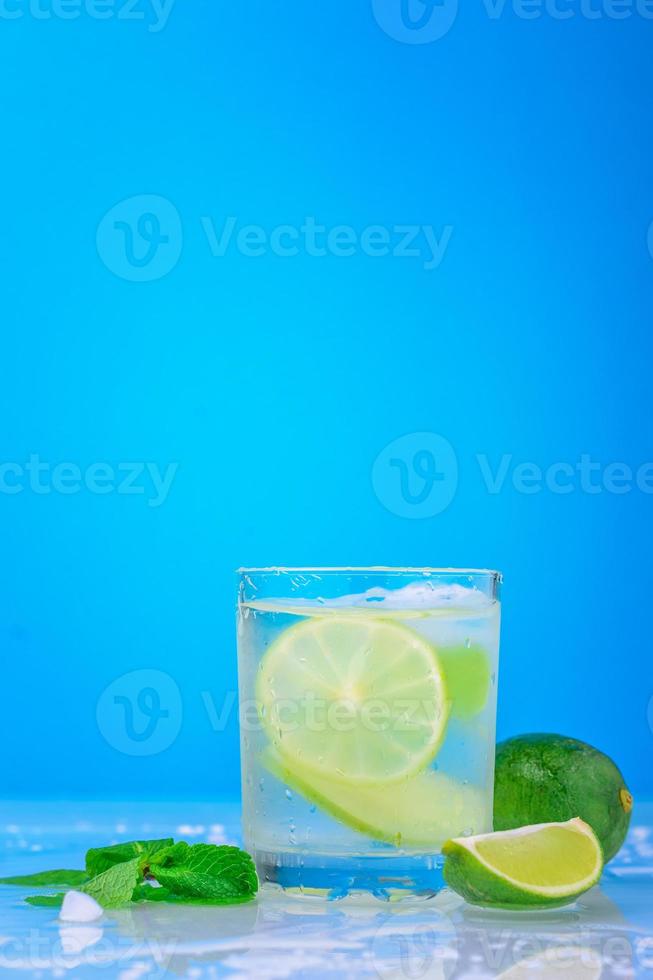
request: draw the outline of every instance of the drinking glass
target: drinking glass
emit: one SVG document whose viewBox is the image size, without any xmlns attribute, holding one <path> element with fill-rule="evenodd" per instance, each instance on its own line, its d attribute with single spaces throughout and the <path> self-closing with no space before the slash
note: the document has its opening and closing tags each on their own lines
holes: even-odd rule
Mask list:
<svg viewBox="0 0 653 980">
<path fill-rule="evenodd" d="M 241 569 L 237 616 L 244 844 L 254 857 L 262 884 L 299 895 L 339 898 L 361 891 L 383 900 L 435 895 L 442 886 L 442 844 L 450 838 L 492 831 L 492 821 L 501 574 L 492 570 L 420 568 Z"/>
</svg>

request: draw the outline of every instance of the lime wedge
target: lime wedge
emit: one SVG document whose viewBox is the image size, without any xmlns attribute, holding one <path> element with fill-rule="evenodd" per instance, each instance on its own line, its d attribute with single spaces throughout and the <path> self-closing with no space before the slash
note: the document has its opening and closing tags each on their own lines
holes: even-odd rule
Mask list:
<svg viewBox="0 0 653 980">
<path fill-rule="evenodd" d="M 271 646 L 260 664 L 256 685 L 256 695 L 263 724 L 272 743 L 293 768 L 310 769 L 329 778 L 377 786 L 425 769 L 436 755 L 445 733 L 450 708 L 443 674 L 435 650 L 420 634 L 402 625 L 379 619 L 330 618 L 306 620 L 285 630 Z"/>
<path fill-rule="evenodd" d="M 491 813 L 484 803 L 485 796 L 475 787 L 458 783 L 442 773 L 430 771 L 409 777 L 390 789 L 381 786 L 373 787 L 355 783 L 347 784 L 304 769 L 292 769 L 273 749 L 269 748 L 262 754 L 262 764 L 284 784 L 347 826 L 371 838 L 387 842 L 397 846 L 438 850 L 451 835 L 453 827 L 460 828 L 453 833 L 472 832 L 491 823 Z"/>
<path fill-rule="evenodd" d="M 491 682 L 491 671 L 489 657 L 484 648 L 476 644 L 468 647 L 463 645 L 452 647 L 438 647 L 438 654 L 445 677 L 448 691 L 452 704 L 452 716 L 462 719 L 468 719 L 479 713 L 486 704 Z"/>
<path fill-rule="evenodd" d="M 598 882 L 603 866 L 603 856 L 599 842 L 591 827 L 578 817 L 567 822 L 542 824 L 473 837 L 452 839 L 443 846 L 445 857 L 444 876 L 450 887 L 472 904 L 496 908 L 525 909 L 562 906 L 571 902 Z"/>
</svg>

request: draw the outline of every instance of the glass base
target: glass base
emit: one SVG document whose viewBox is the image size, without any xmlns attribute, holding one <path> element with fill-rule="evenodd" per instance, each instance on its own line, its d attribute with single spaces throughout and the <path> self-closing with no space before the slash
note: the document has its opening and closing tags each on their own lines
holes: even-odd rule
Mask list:
<svg viewBox="0 0 653 980">
<path fill-rule="evenodd" d="M 304 898 L 319 898 L 333 901 L 355 896 L 386 902 L 433 899 L 445 886 L 442 872 L 443 858 L 439 855 L 419 855 L 403 854 L 363 856 L 308 853 L 259 851 L 254 848 L 253 853 L 261 885 L 282 890 L 289 896 Z"/>
</svg>

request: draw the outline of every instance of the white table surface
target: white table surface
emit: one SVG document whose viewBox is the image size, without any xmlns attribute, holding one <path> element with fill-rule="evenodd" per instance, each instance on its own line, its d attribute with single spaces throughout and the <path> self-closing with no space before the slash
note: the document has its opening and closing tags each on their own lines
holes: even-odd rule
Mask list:
<svg viewBox="0 0 653 980">
<path fill-rule="evenodd" d="M 617 859 L 608 866 L 600 884 L 571 908 L 543 913 L 493 913 L 471 908 L 447 890 L 430 902 L 390 904 L 378 902 L 330 902 L 261 896 L 252 904 L 225 908 L 150 905 L 115 911 L 88 925 L 61 924 L 53 910 L 28 907 L 21 897 L 36 890 L 0 885 L 0 973 L 8 976 L 116 978 L 123 980 L 170 977 L 227 977 L 231 980 L 339 977 L 368 977 L 383 980 L 478 980 L 490 976 L 516 980 L 534 977 L 561 980 L 653 977 L 653 804 L 636 807 L 629 838 Z M 56 867 L 82 867 L 86 848 L 136 838 L 172 836 L 193 841 L 240 843 L 239 810 L 236 803 L 70 803 L 0 802 L 1 875 L 24 874 Z"/>
</svg>

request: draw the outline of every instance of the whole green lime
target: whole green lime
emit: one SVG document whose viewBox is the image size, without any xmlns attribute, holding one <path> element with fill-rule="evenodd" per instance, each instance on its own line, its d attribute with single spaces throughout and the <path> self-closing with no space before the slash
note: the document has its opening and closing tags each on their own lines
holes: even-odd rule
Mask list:
<svg viewBox="0 0 653 980">
<path fill-rule="evenodd" d="M 494 813 L 494 830 L 506 830 L 539 823 L 562 822 L 579 816 L 592 827 L 601 844 L 606 862 L 612 858 L 622 846 L 628 830 L 633 803 L 633 799 L 617 766 L 608 756 L 584 742 L 555 734 L 528 734 L 511 738 L 498 744 L 496 755 Z"/>
</svg>

